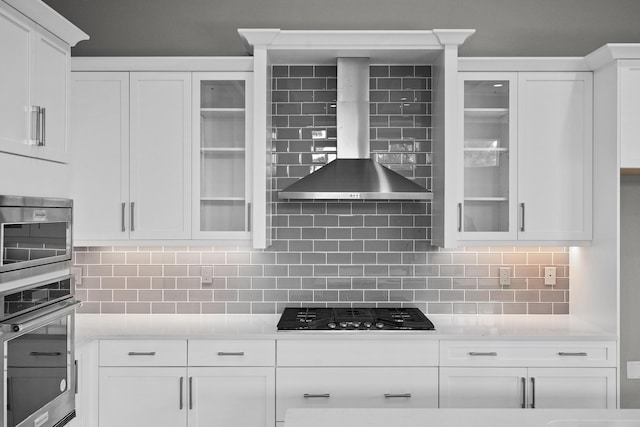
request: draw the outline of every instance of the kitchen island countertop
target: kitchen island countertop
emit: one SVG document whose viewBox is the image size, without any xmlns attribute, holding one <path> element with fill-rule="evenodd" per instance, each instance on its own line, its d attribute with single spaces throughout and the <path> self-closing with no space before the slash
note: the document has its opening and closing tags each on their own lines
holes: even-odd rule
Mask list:
<svg viewBox="0 0 640 427">
<path fill-rule="evenodd" d="M 342 409 L 291 409 L 287 411 L 284 427 L 452 427 L 590 427 L 640 427 L 640 410 L 556 409 L 370 409 L 358 409 L 344 408 Z"/>
<path fill-rule="evenodd" d="M 564 340 L 568 339 L 583 340 L 616 340 L 616 334 L 602 330 L 569 315 L 536 315 L 532 316 L 520 315 L 427 315 L 435 325 L 436 331 L 276 331 L 276 325 L 280 316 L 273 314 L 257 314 L 253 315 L 231 314 L 78 314 L 76 318 L 76 339 L 79 344 L 96 339 L 282 339 L 483 339 L 535 339 Z"/>
</svg>

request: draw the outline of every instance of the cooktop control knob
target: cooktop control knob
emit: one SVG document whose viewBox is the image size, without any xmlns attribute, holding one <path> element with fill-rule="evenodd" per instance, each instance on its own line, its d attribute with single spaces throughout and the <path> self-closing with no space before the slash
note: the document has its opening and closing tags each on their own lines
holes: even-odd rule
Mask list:
<svg viewBox="0 0 640 427">
<path fill-rule="evenodd" d="M 348 325 L 347 322 L 340 322 L 340 326 L 343 328 L 347 328 Z"/>
<path fill-rule="evenodd" d="M 364 323 L 364 327 L 366 328 L 370 328 L 372 327 L 372 323 L 368 321 L 365 321 Z"/>
<path fill-rule="evenodd" d="M 384 324 L 381 322 L 376 322 L 375 327 L 379 329 L 380 329 L 384 328 Z"/>
<path fill-rule="evenodd" d="M 329 322 L 327 325 L 329 329 L 335 329 L 336 327 L 336 323 L 332 322 Z"/>
<path fill-rule="evenodd" d="M 359 328 L 361 324 L 361 322 L 359 321 L 353 321 L 352 324 L 354 328 Z"/>
</svg>

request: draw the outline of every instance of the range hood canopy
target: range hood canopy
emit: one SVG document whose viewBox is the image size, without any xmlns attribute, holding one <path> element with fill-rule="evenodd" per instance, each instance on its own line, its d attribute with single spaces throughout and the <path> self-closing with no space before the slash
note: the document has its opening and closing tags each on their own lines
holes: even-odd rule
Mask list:
<svg viewBox="0 0 640 427">
<path fill-rule="evenodd" d="M 414 200 L 426 200 L 432 198 L 432 194 L 426 189 L 397 173 L 370 159 L 369 122 L 369 58 L 337 58 L 337 158 L 314 172 L 282 190 L 278 194 L 279 199 L 370 199 L 387 200 L 391 199 Z"/>
</svg>

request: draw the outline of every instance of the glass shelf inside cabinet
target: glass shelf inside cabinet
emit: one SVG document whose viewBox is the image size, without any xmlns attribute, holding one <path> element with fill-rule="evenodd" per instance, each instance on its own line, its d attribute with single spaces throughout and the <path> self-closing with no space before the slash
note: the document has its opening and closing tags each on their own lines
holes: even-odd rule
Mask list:
<svg viewBox="0 0 640 427">
<path fill-rule="evenodd" d="M 464 169 L 464 186 L 463 207 L 464 217 L 462 227 L 463 232 L 500 232 L 509 230 L 509 176 L 510 170 L 509 159 L 509 81 L 465 80 L 464 85 L 464 139 L 463 143 Z"/>
<path fill-rule="evenodd" d="M 200 137 L 200 231 L 208 232 L 229 231 L 245 231 L 247 226 L 245 221 L 247 205 L 245 181 L 246 171 L 246 139 L 245 82 L 241 80 L 207 80 L 201 82 Z"/>
</svg>

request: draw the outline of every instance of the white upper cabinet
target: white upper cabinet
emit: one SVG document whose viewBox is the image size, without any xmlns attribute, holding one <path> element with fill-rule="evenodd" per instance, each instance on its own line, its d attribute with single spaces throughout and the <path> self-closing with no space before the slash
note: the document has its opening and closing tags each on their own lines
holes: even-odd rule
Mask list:
<svg viewBox="0 0 640 427">
<path fill-rule="evenodd" d="M 592 73 L 520 73 L 518 92 L 518 198 L 520 212 L 519 239 L 547 241 L 571 241 L 590 240 L 592 235 L 592 137 L 593 93 Z"/>
<path fill-rule="evenodd" d="M 184 59 L 168 58 L 154 61 L 143 58 L 74 58 L 72 98 L 72 196 L 76 201 L 74 237 L 79 244 L 142 243 L 201 241 L 250 242 L 261 248 L 265 242 L 255 241 L 253 222 L 256 215 L 253 189 L 255 173 L 263 175 L 261 195 L 266 192 L 266 166 L 256 169 L 253 162 L 253 81 L 249 60 Z M 265 220 L 258 224 L 264 236 Z M 205 71 L 218 68 L 225 71 Z"/>
<path fill-rule="evenodd" d="M 80 242 L 139 239 L 185 239 L 190 237 L 190 201 L 191 181 L 190 158 L 191 134 L 190 120 L 191 98 L 191 73 L 153 73 L 99 72 L 95 73 L 73 73 L 73 103 L 74 125 L 72 129 L 72 195 L 76 202 L 75 239 Z"/>
<path fill-rule="evenodd" d="M 137 239 L 187 239 L 191 237 L 190 223 L 191 173 L 191 73 L 171 72 L 135 72 L 130 74 L 130 176 L 129 225 L 130 237 Z"/>
<path fill-rule="evenodd" d="M 520 72 L 488 73 L 460 72 L 460 90 L 461 118 L 464 130 L 459 159 L 462 178 L 458 185 L 458 244 L 500 244 L 511 243 L 566 244 L 590 240 L 592 233 L 592 74 L 585 72 Z"/>
<path fill-rule="evenodd" d="M 640 121 L 638 117 L 640 113 L 640 60 L 623 60 L 619 62 L 619 93 L 620 159 L 620 167 L 627 169 L 640 169 Z"/>
<path fill-rule="evenodd" d="M 250 238 L 251 222 L 251 202 L 252 166 L 251 155 L 252 127 L 251 106 L 253 97 L 251 73 L 231 72 L 214 72 L 210 73 L 193 73 L 193 151 L 192 166 L 193 174 L 192 221 L 194 238 L 225 238 L 246 239 Z"/>
<path fill-rule="evenodd" d="M 3 95 L 3 101 L 0 107 L 0 151 L 8 153 L 66 163 L 68 159 L 68 123 L 70 47 L 87 36 L 43 3 L 35 0 L 28 0 L 21 2 L 11 1 L 12 7 L 0 1 L 0 55 L 3 65 L 0 69 L 0 91 Z M 46 29 L 37 22 L 46 21 Z"/>
<path fill-rule="evenodd" d="M 128 238 L 129 222 L 128 208 L 129 198 L 129 72 L 73 72 L 72 77 L 72 95 L 71 112 L 73 119 L 71 130 L 71 194 L 74 200 L 74 240 L 79 241 L 117 240 Z"/>
</svg>

